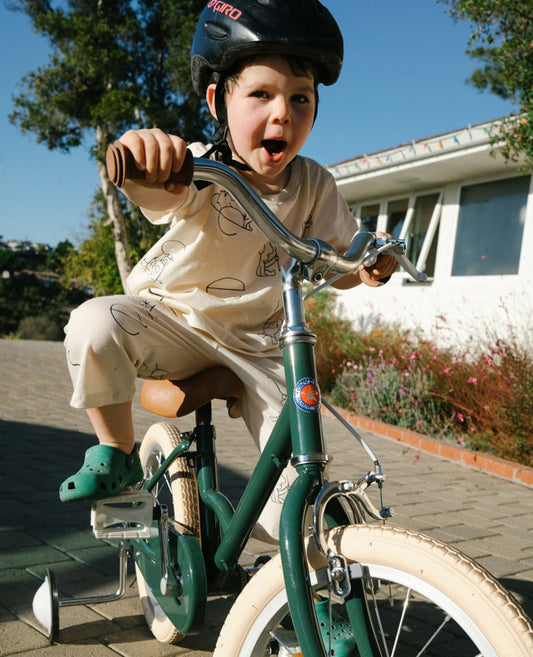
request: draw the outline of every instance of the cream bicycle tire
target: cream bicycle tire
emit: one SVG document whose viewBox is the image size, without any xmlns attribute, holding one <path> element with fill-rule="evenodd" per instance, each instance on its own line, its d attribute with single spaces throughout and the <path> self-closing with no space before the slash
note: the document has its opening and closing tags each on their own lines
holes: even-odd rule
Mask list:
<svg viewBox="0 0 533 657">
<path fill-rule="evenodd" d="M 194 470 L 189 464 L 187 456 L 179 456 L 170 466 L 162 484 L 170 488 L 173 512 L 170 508 L 168 514 L 199 538 L 200 529 L 200 517 L 196 476 Z M 171 424 L 162 422 L 151 426 L 145 434 L 139 450 L 140 459 L 145 473 L 153 474 L 162 461 L 169 455 L 181 439 L 178 429 Z M 153 595 L 140 569 L 136 563 L 136 571 L 139 594 L 144 615 L 151 632 L 160 643 L 177 644 L 186 636 L 179 631 L 165 613 Z M 157 499 L 158 493 L 156 489 L 155 494 Z"/>
<path fill-rule="evenodd" d="M 361 571 L 377 581 L 397 581 L 416 592 L 421 589 L 427 601 L 434 603 L 447 614 L 464 629 L 465 636 L 475 643 L 472 655 L 487 657 L 531 657 L 533 653 L 533 628 L 525 613 L 503 587 L 479 565 L 454 548 L 424 535 L 399 529 L 380 526 L 355 525 L 332 530 L 328 535 L 328 546 L 347 560 L 351 572 Z M 268 654 L 267 648 L 272 641 L 271 634 L 289 611 L 279 554 L 263 567 L 253 578 L 237 599 L 230 612 L 219 636 L 214 657 L 249 657 Z M 323 558 L 311 541 L 308 550 L 311 582 L 315 590 L 324 589 L 326 577 Z M 412 657 L 417 654 L 430 655 L 426 648 L 400 650 L 387 638 L 379 636 L 380 631 L 378 626 L 378 641 L 388 643 L 387 652 L 382 648 L 384 655 Z M 457 656 L 458 644 L 450 641 L 450 655 Z M 395 642 L 398 634 L 395 626 L 393 634 Z M 368 600 L 371 608 L 374 601 Z"/>
</svg>

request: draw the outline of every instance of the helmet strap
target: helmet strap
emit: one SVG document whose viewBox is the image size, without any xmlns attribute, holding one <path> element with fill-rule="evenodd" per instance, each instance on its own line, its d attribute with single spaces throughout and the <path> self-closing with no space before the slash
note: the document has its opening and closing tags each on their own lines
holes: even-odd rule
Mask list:
<svg viewBox="0 0 533 657">
<path fill-rule="evenodd" d="M 234 159 L 232 151 L 227 140 L 228 126 L 226 125 L 219 124 L 213 139 L 213 144 L 203 157 L 208 158 L 214 155 L 214 159 L 236 169 L 243 171 L 252 171 L 252 169 L 245 163 L 240 162 Z"/>
<path fill-rule="evenodd" d="M 227 139 L 228 135 L 228 128 L 227 113 L 225 101 L 225 95 L 226 75 L 221 74 L 217 82 L 215 93 L 215 107 L 217 122 L 217 127 L 213 139 L 213 144 L 204 157 L 208 158 L 214 155 L 215 160 L 242 171 L 253 171 L 247 164 L 238 161 L 233 158 L 233 153 Z"/>
</svg>

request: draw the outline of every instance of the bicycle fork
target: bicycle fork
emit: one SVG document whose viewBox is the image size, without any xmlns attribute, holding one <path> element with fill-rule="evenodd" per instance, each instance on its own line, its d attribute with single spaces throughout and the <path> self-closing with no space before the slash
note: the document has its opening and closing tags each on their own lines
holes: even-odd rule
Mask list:
<svg viewBox="0 0 533 657">
<path fill-rule="evenodd" d="M 293 395 L 288 400 L 293 456 L 291 463 L 296 468 L 298 476 L 289 491 L 283 507 L 280 524 L 280 551 L 290 613 L 302 653 L 306 657 L 324 657 L 331 652 L 323 643 L 316 616 L 304 541 L 307 529 L 304 525 L 307 510 L 313 503 L 323 486 L 323 473 L 329 457 L 324 453 L 324 446 L 320 410 L 320 392 L 316 377 L 314 350 L 316 336 L 307 329 L 302 297 L 301 286 L 304 277 L 312 281 L 312 273 L 306 265 L 293 263 L 292 267 L 283 271 L 283 290 L 286 312 L 286 320 L 280 343 L 284 358 L 287 388 Z M 345 561 L 341 556 L 330 554 L 328 560 L 329 578 L 337 595 L 347 600 L 346 608 L 352 628 L 358 628 L 357 648 L 361 657 L 376 657 L 368 638 L 366 618 L 361 597 L 356 591 L 350 595 L 350 580 Z"/>
</svg>

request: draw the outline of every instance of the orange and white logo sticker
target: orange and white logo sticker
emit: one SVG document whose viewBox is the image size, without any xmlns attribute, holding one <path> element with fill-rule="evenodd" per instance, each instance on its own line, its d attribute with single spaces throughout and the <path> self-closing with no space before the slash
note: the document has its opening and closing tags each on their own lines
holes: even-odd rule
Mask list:
<svg viewBox="0 0 533 657">
<path fill-rule="evenodd" d="M 321 402 L 320 392 L 317 381 L 312 378 L 304 378 L 297 383 L 294 389 L 294 401 L 299 408 L 307 412 L 315 412 L 319 410 Z"/>
</svg>

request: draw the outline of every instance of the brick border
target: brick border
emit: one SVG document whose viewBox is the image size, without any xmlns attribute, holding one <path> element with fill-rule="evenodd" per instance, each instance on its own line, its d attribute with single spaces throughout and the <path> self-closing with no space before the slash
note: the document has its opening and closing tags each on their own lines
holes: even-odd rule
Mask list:
<svg viewBox="0 0 533 657">
<path fill-rule="evenodd" d="M 415 449 L 434 454 L 450 461 L 456 462 L 467 467 L 483 471 L 525 486 L 533 488 L 533 468 L 497 457 L 491 455 L 478 452 L 456 445 L 430 438 L 417 432 L 378 421 L 350 412 L 338 407 L 333 408 L 348 422 L 353 425 L 392 439 L 399 442 L 407 444 Z M 327 409 L 323 407 L 323 412 L 327 415 L 331 415 Z"/>
</svg>

